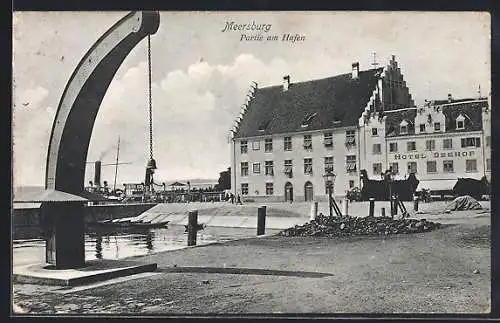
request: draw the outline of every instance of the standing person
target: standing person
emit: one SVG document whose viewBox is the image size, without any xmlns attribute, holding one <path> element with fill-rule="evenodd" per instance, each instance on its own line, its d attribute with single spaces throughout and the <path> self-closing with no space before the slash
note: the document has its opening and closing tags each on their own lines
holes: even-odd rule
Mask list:
<svg viewBox="0 0 500 323">
<path fill-rule="evenodd" d="M 231 193 L 231 204 L 234 204 L 234 194 Z"/>
<path fill-rule="evenodd" d="M 242 203 L 240 195 L 238 193 L 237 198 L 237 203 L 235 204 L 239 205 L 237 204 L 242 205 Z"/>
</svg>

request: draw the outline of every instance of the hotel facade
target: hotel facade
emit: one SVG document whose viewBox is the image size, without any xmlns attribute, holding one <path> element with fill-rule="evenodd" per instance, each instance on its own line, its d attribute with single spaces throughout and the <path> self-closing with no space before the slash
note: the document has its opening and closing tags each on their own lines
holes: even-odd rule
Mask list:
<svg viewBox="0 0 500 323">
<path fill-rule="evenodd" d="M 393 56 L 386 67 L 360 71 L 358 63 L 352 63 L 352 72 L 323 79 L 291 84 L 289 76 L 285 76 L 282 85 L 258 88 L 256 84 L 252 87 L 231 132 L 231 178 L 231 189 L 233 194 L 242 196 L 243 200 L 266 201 L 323 201 L 328 199 L 324 174 L 331 169 L 336 175 L 332 190 L 335 197 L 343 197 L 349 189 L 362 186 L 360 179 L 360 170 L 365 169 L 370 179 L 381 179 L 381 173 L 392 167 L 397 180 L 405 177 L 413 171 L 421 182 L 419 187 L 433 190 L 452 188 L 458 177 L 480 178 L 484 176 L 491 179 L 490 144 L 490 99 L 471 99 L 453 100 L 450 95 L 447 100 L 429 102 L 423 107 L 416 107 L 397 62 Z"/>
</svg>

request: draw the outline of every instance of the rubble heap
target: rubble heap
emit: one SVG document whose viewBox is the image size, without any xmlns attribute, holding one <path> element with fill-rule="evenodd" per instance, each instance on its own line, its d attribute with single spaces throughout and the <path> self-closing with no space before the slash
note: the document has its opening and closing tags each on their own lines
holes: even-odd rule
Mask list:
<svg viewBox="0 0 500 323">
<path fill-rule="evenodd" d="M 307 236 L 330 237 L 361 235 L 378 235 L 401 234 L 415 233 L 431 231 L 440 227 L 440 223 L 427 221 L 426 219 L 411 219 L 407 218 L 397 219 L 393 219 L 390 217 L 332 217 L 320 215 L 315 219 L 301 226 L 297 225 L 293 227 L 284 230 L 278 233 L 279 236 Z"/>
</svg>

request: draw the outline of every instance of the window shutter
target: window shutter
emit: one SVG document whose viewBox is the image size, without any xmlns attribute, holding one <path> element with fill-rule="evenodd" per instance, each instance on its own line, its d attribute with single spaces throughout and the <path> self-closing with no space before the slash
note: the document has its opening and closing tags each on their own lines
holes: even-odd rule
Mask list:
<svg viewBox="0 0 500 323">
<path fill-rule="evenodd" d="M 477 137 L 476 140 L 476 147 L 480 147 L 481 146 L 480 143 L 480 137 Z"/>
<path fill-rule="evenodd" d="M 466 147 L 466 140 L 467 139 L 463 138 L 461 140 L 461 146 L 462 148 Z"/>
</svg>

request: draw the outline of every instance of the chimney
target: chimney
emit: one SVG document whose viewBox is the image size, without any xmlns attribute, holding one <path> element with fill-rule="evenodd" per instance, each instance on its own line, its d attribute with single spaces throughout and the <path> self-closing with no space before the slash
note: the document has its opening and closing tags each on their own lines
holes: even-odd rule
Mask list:
<svg viewBox="0 0 500 323">
<path fill-rule="evenodd" d="M 102 186 L 101 185 L 101 161 L 96 161 L 94 165 L 94 185 L 98 187 Z"/>
<path fill-rule="evenodd" d="M 289 87 L 290 83 L 290 77 L 291 76 L 287 75 L 283 77 L 283 91 L 287 91 Z"/>
<path fill-rule="evenodd" d="M 359 62 L 354 62 L 356 63 L 352 63 L 352 79 L 357 79 L 359 75 Z"/>
<path fill-rule="evenodd" d="M 453 100 L 452 95 L 450 92 L 448 95 L 448 101 L 450 104 Z"/>
</svg>

